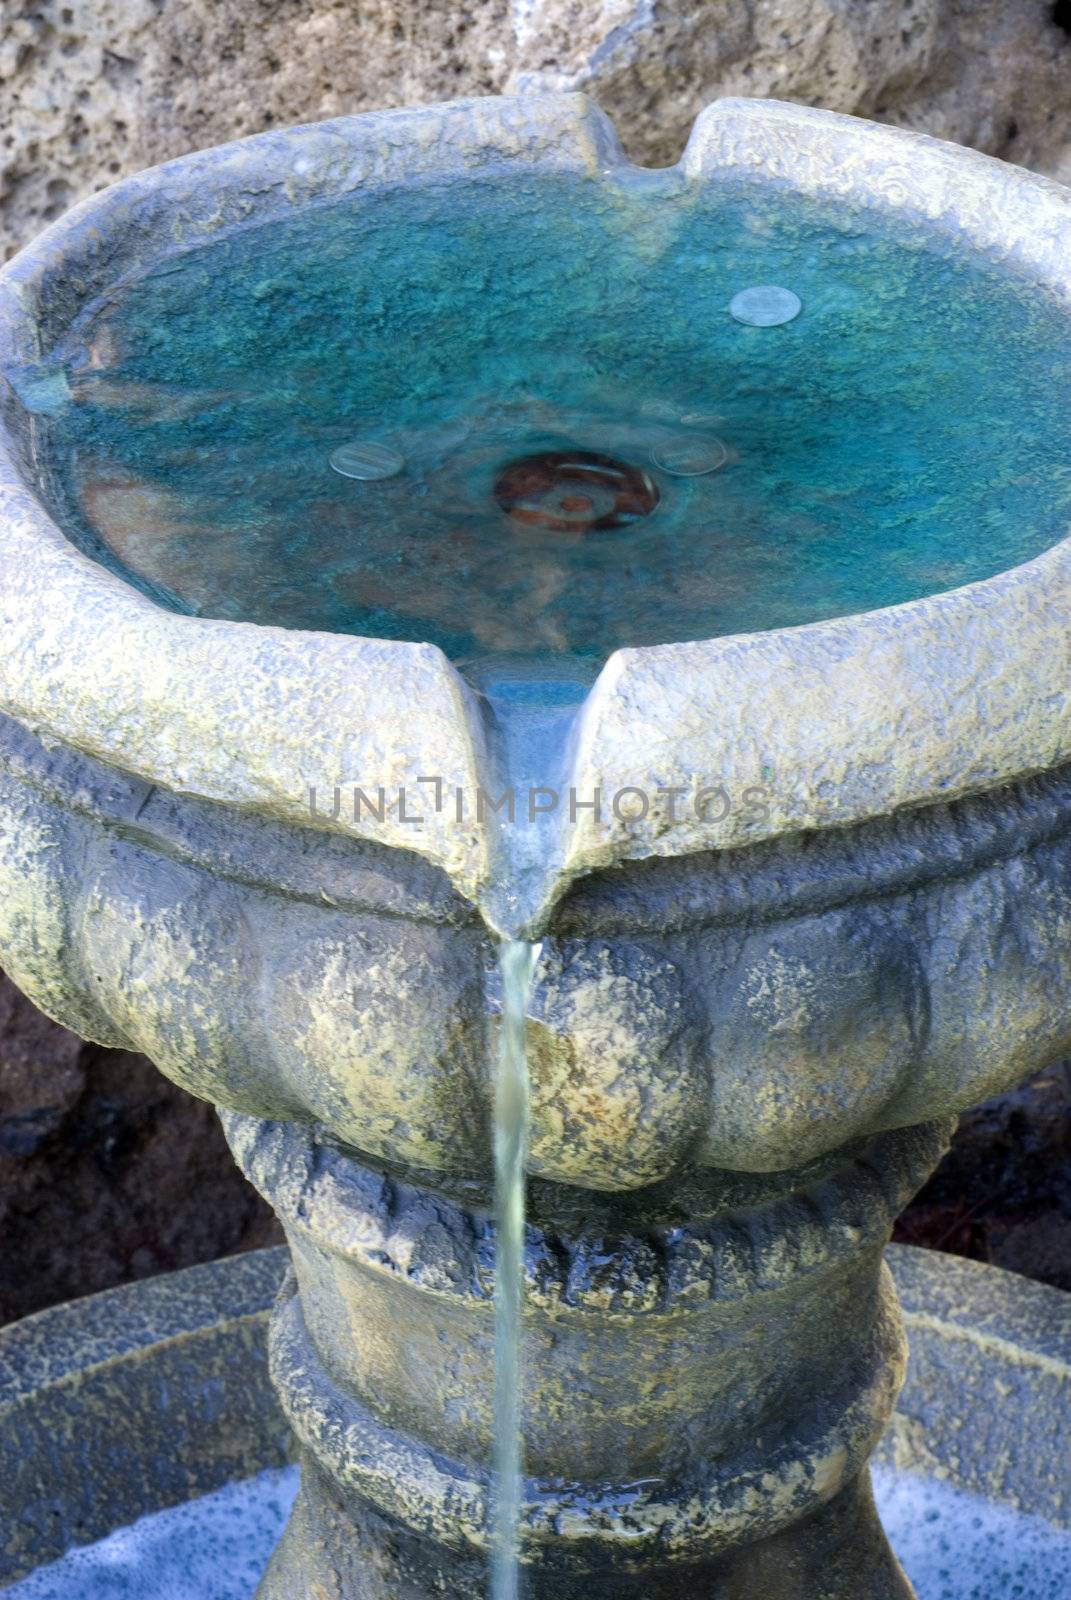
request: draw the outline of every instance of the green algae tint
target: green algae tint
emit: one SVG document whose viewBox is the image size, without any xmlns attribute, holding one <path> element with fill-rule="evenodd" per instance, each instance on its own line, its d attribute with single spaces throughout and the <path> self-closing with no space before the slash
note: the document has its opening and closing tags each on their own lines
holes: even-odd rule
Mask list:
<svg viewBox="0 0 1071 1600">
<path fill-rule="evenodd" d="M 870 213 L 828 208 L 782 191 L 623 170 L 593 180 L 533 173 L 393 189 L 237 231 L 118 286 L 84 315 L 39 370 L 10 376 L 40 424 L 43 475 L 61 523 L 84 550 L 167 604 L 206 616 L 434 643 L 468 669 L 494 706 L 504 772 L 515 785 L 553 773 L 590 671 L 614 649 L 781 627 L 898 603 L 988 576 L 1042 552 L 1071 525 L 1071 329 L 1066 312 L 1028 284 Z M 528 991 L 538 947 L 511 940 L 501 948 L 501 1048 L 496 1084 L 496 1354 L 491 1539 L 493 1600 L 514 1600 L 520 1590 L 516 1535 L 523 1515 L 521 1416 Z M 528 877 L 542 884 L 543 832 L 513 831 L 503 891 L 520 905 Z M 773 285 L 792 319 L 763 327 L 738 320 L 741 291 Z"/>
<path fill-rule="evenodd" d="M 595 178 L 526 174 L 390 189 L 233 232 L 122 284 L 88 310 L 48 361 L 43 446 L 56 514 L 79 546 L 164 602 L 204 616 L 436 643 L 456 662 L 562 655 L 597 665 L 612 649 L 781 627 L 894 604 L 985 577 L 1042 552 L 1071 525 L 1071 323 L 1042 291 L 919 230 L 772 189 L 626 171 Z M 495 486 L 513 462 L 589 452 L 651 476 L 657 505 L 621 525 L 594 529 L 526 524 L 502 509 Z M 779 284 L 802 299 L 802 314 L 781 327 L 742 326 L 728 308 L 743 288 Z M 350 442 L 382 444 L 404 456 L 404 469 L 380 481 L 357 481 L 332 470 L 330 456 Z M 704 476 L 678 477 L 656 466 L 661 454 L 715 437 L 727 447 L 725 464 Z"/>
</svg>

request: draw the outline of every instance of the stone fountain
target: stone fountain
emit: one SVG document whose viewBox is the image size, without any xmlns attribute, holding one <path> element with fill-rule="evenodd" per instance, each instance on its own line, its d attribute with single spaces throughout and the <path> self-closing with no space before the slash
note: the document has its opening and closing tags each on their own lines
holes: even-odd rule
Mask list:
<svg viewBox="0 0 1071 1600">
<path fill-rule="evenodd" d="M 1071 374 L 1071 198 L 1058 186 L 948 145 L 800 107 L 725 100 L 702 114 L 677 169 L 632 169 L 603 116 L 579 96 L 530 96 L 349 119 L 241 141 L 129 179 L 68 214 L 0 276 L 5 415 L 0 549 L 0 960 L 43 1010 L 93 1040 L 145 1051 L 169 1077 L 219 1105 L 236 1160 L 284 1221 L 293 1265 L 271 1320 L 271 1378 L 301 1450 L 302 1490 L 259 1599 L 415 1600 L 485 1595 L 492 1536 L 496 1259 L 493 1117 L 505 938 L 535 945 L 523 1007 L 528 1103 L 520 1124 L 528 1170 L 520 1411 L 524 1469 L 515 1534 L 524 1595 L 890 1600 L 912 1593 L 875 1514 L 868 1467 L 904 1379 L 905 1335 L 883 1253 L 895 1217 L 939 1160 L 953 1116 L 1071 1047 L 1071 706 L 1066 375 Z"/>
</svg>

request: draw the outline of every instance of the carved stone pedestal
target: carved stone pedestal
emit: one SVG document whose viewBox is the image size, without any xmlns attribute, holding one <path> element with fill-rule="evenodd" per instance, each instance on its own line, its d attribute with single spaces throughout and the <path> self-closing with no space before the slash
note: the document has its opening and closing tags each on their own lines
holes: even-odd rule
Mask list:
<svg viewBox="0 0 1071 1600">
<path fill-rule="evenodd" d="M 581 96 L 522 95 L 282 130 L 136 175 L 68 214 L 0 274 L 0 963 L 47 1013 L 89 1039 L 146 1053 L 175 1082 L 226 1110 L 233 1149 L 290 1234 L 296 1285 L 274 1318 L 274 1379 L 306 1456 L 306 1485 L 260 1600 L 482 1600 L 486 1587 L 494 1239 L 489 1209 L 500 933 L 542 941 L 527 1008 L 531 1119 L 523 1435 L 528 1476 L 520 1549 L 528 1599 L 894 1600 L 907 1592 L 873 1515 L 865 1469 L 903 1374 L 903 1339 L 880 1256 L 894 1216 L 937 1161 L 948 1116 L 1071 1052 L 1071 542 L 1054 525 L 1014 530 L 1011 492 L 1049 470 L 1029 453 L 993 502 L 1000 549 L 1043 553 L 944 593 L 944 563 L 919 567 L 920 598 L 797 626 L 615 649 L 556 748 L 521 759 L 563 802 L 534 834 L 478 807 L 519 778 L 498 708 L 399 612 L 388 639 L 245 622 L 240 580 L 221 609 L 172 610 L 144 553 L 172 547 L 168 499 L 132 497 L 126 554 L 74 544 L 61 413 L 93 366 L 77 352 L 94 305 L 178 253 L 212 249 L 232 228 L 310 226 L 328 205 L 361 209 L 395 188 L 440 192 L 452 239 L 441 273 L 475 289 L 456 315 L 412 268 L 423 227 L 388 229 L 351 283 L 392 384 L 410 382 L 418 329 L 434 327 L 443 384 L 509 342 L 524 289 L 493 227 L 488 260 L 468 253 L 462 185 L 549 186 L 576 251 L 564 280 L 548 255 L 532 321 L 590 293 L 585 263 L 599 258 L 626 291 L 606 353 L 650 337 L 652 372 L 699 356 L 699 324 L 732 304 L 704 251 L 683 245 L 692 213 L 744 193 L 787 204 L 777 259 L 807 267 L 818 213 L 834 264 L 873 223 L 889 245 L 1008 279 L 1017 350 L 1056 359 L 1071 298 L 1069 191 L 947 145 L 795 106 L 724 100 L 703 112 L 675 171 L 631 169 L 605 117 Z M 917 301 L 905 287 L 887 345 L 859 345 L 836 268 L 827 324 L 815 321 L 804 386 L 869 440 L 869 399 Z M 230 295 L 306 294 L 303 275 L 219 281 Z M 299 400 L 313 369 L 284 337 L 278 373 Z M 741 329 L 737 392 L 753 396 L 753 329 Z M 249 384 L 275 312 L 267 300 L 251 324 Z M 931 378 L 921 356 L 898 392 L 909 407 Z M 982 447 L 980 504 L 1001 476 Z M 685 273 L 676 316 L 666 320 L 665 284 Z M 415 306 L 385 292 L 413 279 Z"/>
<path fill-rule="evenodd" d="M 898 1309 L 881 1255 L 893 1218 L 939 1157 L 946 1127 L 932 1124 L 884 1135 L 796 1172 L 761 1180 L 711 1172 L 624 1196 L 599 1196 L 534 1182 L 528 1243 L 524 1365 L 525 1508 L 522 1531 L 524 1593 L 533 1600 L 666 1600 L 699 1593 L 731 1600 L 893 1600 L 911 1593 L 877 1523 L 866 1462 L 891 1413 L 903 1374 L 904 1347 Z M 487 1518 L 493 1359 L 493 1229 L 479 1185 L 452 1184 L 449 1193 L 363 1166 L 291 1126 L 230 1115 L 224 1121 L 237 1158 L 286 1224 L 295 1270 L 272 1319 L 271 1374 L 304 1453 L 303 1488 L 289 1528 L 259 1592 L 259 1600 L 291 1600 L 297 1592 L 340 1600 L 482 1600 L 487 1591 Z"/>
</svg>

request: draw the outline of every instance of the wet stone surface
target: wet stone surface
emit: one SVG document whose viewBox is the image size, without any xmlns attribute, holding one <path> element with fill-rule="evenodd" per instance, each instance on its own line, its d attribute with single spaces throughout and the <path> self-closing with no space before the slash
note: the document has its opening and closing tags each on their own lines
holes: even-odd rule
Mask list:
<svg viewBox="0 0 1071 1600">
<path fill-rule="evenodd" d="M 255 1584 L 278 1538 L 297 1489 L 297 1468 L 268 1472 L 177 1509 L 153 1514 L 95 1546 L 76 1552 L 14 1586 L 10 1600 L 112 1600 L 149 1590 L 157 1600 L 251 1600 Z M 1036 1519 L 943 1484 L 882 1468 L 875 1472 L 876 1498 L 892 1543 L 914 1584 L 918 1600 L 1064 1600 L 1071 1563 L 1071 1535 Z"/>
<path fill-rule="evenodd" d="M 0 981 L 0 1224 L 6 1245 L 0 1264 L 0 1321 L 10 1321 L 58 1301 L 282 1239 L 270 1210 L 236 1169 L 211 1107 L 169 1084 L 143 1056 L 85 1044 L 41 1015 L 4 977 Z M 896 1239 L 986 1261 L 1071 1290 L 1071 1083 L 1065 1066 L 1041 1073 L 1027 1085 L 963 1116 L 951 1151 L 897 1225 Z"/>
</svg>

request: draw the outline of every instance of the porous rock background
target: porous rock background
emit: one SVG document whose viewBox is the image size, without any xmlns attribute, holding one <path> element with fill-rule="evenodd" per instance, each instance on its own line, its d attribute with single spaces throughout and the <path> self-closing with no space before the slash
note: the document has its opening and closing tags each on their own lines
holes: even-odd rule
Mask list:
<svg viewBox="0 0 1071 1600">
<path fill-rule="evenodd" d="M 71 204 L 122 175 L 181 153 L 275 126 L 389 106 L 540 87 L 584 88 L 609 111 L 632 158 L 655 166 L 676 160 L 697 110 L 719 95 L 761 95 L 816 104 L 930 132 L 1071 181 L 1071 0 L 376 0 L 0 0 L 0 258 L 10 254 Z M 40 1015 L 0 974 L 0 1321 L 115 1283 L 276 1239 L 276 1224 L 233 1166 L 212 1110 L 168 1083 L 142 1057 L 84 1044 Z M 900 1223 L 901 1238 L 977 1255 L 1071 1288 L 1071 1195 L 1067 1072 L 1063 1069 L 965 1119 L 952 1155 Z"/>
<path fill-rule="evenodd" d="M 122 174 L 183 153 L 267 128 L 389 106 L 541 87 L 584 88 L 610 112 L 633 159 L 658 166 L 676 160 L 697 110 L 719 95 L 773 95 L 915 128 L 1071 179 L 1071 0 L 0 0 L 0 251 L 9 253 L 74 202 Z"/>
<path fill-rule="evenodd" d="M 87 1044 L 41 1015 L 4 975 L 0 974 L 0 1324 L 52 1304 L 162 1271 L 174 1270 L 239 1250 L 282 1241 L 272 1214 L 234 1166 L 213 1108 L 170 1084 L 143 1056 Z"/>
</svg>

